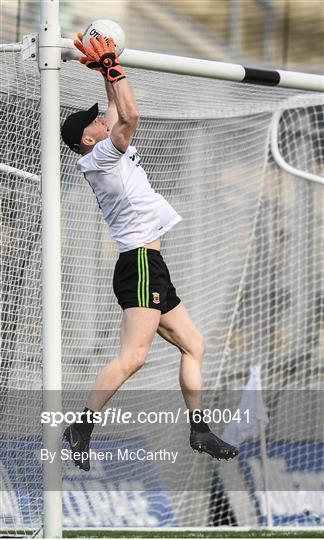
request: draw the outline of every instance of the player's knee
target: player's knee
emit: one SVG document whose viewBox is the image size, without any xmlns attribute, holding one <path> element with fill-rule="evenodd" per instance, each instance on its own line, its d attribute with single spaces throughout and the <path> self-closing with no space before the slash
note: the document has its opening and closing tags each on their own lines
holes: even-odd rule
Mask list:
<svg viewBox="0 0 324 540">
<path fill-rule="evenodd" d="M 142 350 L 144 351 L 138 350 L 132 357 L 132 358 L 129 363 L 128 367 L 130 374 L 132 374 L 136 372 L 144 366 L 147 356 L 147 351 Z"/>
<path fill-rule="evenodd" d="M 198 333 L 192 343 L 191 346 L 190 354 L 200 362 L 202 362 L 203 357 L 205 352 L 205 340 L 203 336 L 199 333 Z"/>
<path fill-rule="evenodd" d="M 123 369 L 126 373 L 128 377 L 140 369 L 145 363 L 147 356 L 148 352 L 148 348 L 138 348 L 127 355 L 127 357 L 120 359 Z"/>
</svg>

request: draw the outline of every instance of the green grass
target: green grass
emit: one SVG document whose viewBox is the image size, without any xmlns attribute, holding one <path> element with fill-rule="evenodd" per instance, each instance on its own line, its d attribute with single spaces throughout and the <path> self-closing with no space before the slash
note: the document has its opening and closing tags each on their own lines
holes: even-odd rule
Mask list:
<svg viewBox="0 0 324 540">
<path fill-rule="evenodd" d="M 271 531 L 254 530 L 248 531 L 235 531 L 235 529 L 226 531 L 176 531 L 136 531 L 114 530 L 110 531 L 106 530 L 78 531 L 64 531 L 63 538 L 71 538 L 75 537 L 82 538 L 143 538 L 231 538 L 323 538 L 323 531 L 289 531 L 285 530 Z"/>
</svg>

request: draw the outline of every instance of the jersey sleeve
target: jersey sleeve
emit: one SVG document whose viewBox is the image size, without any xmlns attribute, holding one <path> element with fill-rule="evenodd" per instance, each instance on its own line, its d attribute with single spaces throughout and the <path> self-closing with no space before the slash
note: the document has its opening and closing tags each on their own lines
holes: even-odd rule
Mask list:
<svg viewBox="0 0 324 540">
<path fill-rule="evenodd" d="M 107 170 L 116 166 L 117 163 L 125 153 L 117 149 L 112 141 L 110 137 L 109 137 L 96 144 L 92 152 L 92 158 L 94 162 L 99 169 L 104 168 Z"/>
</svg>

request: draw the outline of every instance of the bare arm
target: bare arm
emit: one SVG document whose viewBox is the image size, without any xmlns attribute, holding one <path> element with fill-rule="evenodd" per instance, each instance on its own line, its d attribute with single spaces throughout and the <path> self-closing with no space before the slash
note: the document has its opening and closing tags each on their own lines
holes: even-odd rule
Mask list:
<svg viewBox="0 0 324 540">
<path fill-rule="evenodd" d="M 118 119 L 118 115 L 115 101 L 114 94 L 112 89 L 112 85 L 106 78 L 104 79 L 106 94 L 107 94 L 108 104 L 108 108 L 105 114 L 106 119 L 107 118 L 108 122 L 108 126 L 110 130 L 110 132 Z"/>
<path fill-rule="evenodd" d="M 92 37 L 90 40 L 91 46 L 83 45 L 80 40 L 75 42 L 76 46 L 87 56 L 81 58 L 81 61 L 90 67 L 95 63 L 95 68 L 100 68 L 107 78 L 106 88 L 108 99 L 111 103 L 108 107 L 107 115 L 112 118 L 111 139 L 116 148 L 123 152 L 125 152 L 131 141 L 138 124 L 139 114 L 135 98 L 128 82 L 126 76 L 117 56 L 114 42 L 110 37 L 106 43 L 104 36 L 100 35 L 96 39 Z M 113 100 L 117 110 L 117 120 L 114 124 L 115 114 Z"/>
<path fill-rule="evenodd" d="M 113 143 L 120 151 L 125 152 L 131 142 L 139 120 L 139 113 L 137 107 L 136 101 L 130 86 L 126 78 L 124 78 L 111 84 L 116 105 L 118 118 L 111 131 L 111 138 Z"/>
</svg>

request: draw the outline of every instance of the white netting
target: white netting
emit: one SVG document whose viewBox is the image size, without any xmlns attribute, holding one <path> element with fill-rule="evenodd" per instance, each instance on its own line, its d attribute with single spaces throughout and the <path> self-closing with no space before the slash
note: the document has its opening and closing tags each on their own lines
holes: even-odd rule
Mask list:
<svg viewBox="0 0 324 540">
<path fill-rule="evenodd" d="M 267 430 L 269 456 L 281 461 L 287 453 L 294 455 L 292 470 L 318 471 L 323 411 L 319 390 L 323 385 L 324 326 L 323 237 L 324 187 L 287 174 L 276 166 L 269 149 L 272 116 L 279 108 L 284 110 L 279 127 L 279 149 L 287 163 L 299 169 L 321 175 L 324 167 L 323 131 L 324 115 L 322 95 L 127 69 L 142 117 L 134 141 L 153 187 L 165 196 L 182 216 L 184 220 L 163 238 L 162 249 L 177 291 L 208 343 L 203 367 L 205 386 L 209 390 L 206 407 L 222 406 L 221 391 L 241 390 L 253 365 L 259 364 L 271 421 Z M 40 433 L 40 395 L 29 391 L 41 389 L 40 219 L 41 197 L 38 182 L 0 171 L 1 223 L 1 396 L 3 401 L 0 442 L 0 475 L 4 492 L 0 515 L 0 529 L 35 529 L 41 521 L 40 461 L 35 457 Z M 62 317 L 63 387 L 70 392 L 69 408 L 80 409 L 84 404 L 78 393 L 89 389 L 99 369 L 118 352 L 121 311 L 112 293 L 112 275 L 117 254 L 88 185 L 75 169 L 76 157 L 62 143 Z M 239 462 L 212 468 L 207 456 L 192 457 L 187 442 L 187 429 L 181 433 L 184 457 L 192 462 L 191 475 L 186 467 L 178 469 L 180 491 L 145 499 L 145 486 L 124 498 L 122 493 L 80 493 L 72 499 L 64 492 L 64 524 L 69 527 L 176 524 L 186 526 L 199 526 L 231 524 L 253 526 L 264 522 L 264 513 Z M 35 174 L 40 174 L 39 99 L 40 95 L 37 65 L 31 61 L 22 63 L 19 54 L 1 53 L 0 101 L 1 163 Z M 154 390 L 152 406 L 159 407 L 159 390 L 178 390 L 179 353 L 157 336 L 145 367 L 125 385 L 128 390 Z M 72 61 L 62 67 L 61 105 L 62 121 L 71 112 L 99 102 L 102 113 L 107 105 L 101 78 Z M 276 524 L 299 522 L 314 525 L 319 518 L 313 498 L 308 510 L 281 492 L 282 502 L 272 506 Z M 278 473 L 272 491 L 288 487 Z M 159 425 L 146 436 L 151 441 L 159 441 Z M 297 389 L 299 394 L 274 394 L 270 390 Z M 143 437 L 143 429 L 137 426 L 128 431 L 136 438 Z M 190 491 L 197 485 L 206 491 Z M 165 447 L 169 432 L 163 431 Z"/>
</svg>

